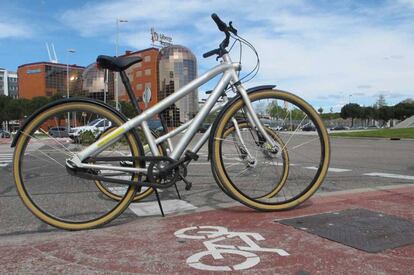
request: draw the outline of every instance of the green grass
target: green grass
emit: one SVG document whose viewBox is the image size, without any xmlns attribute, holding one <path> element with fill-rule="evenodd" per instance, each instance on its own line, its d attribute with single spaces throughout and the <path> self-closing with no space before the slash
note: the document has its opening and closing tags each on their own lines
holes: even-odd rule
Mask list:
<svg viewBox="0 0 414 275">
<path fill-rule="evenodd" d="M 348 137 L 358 137 L 365 138 L 363 137 L 385 138 L 403 138 L 414 139 L 414 128 L 403 128 L 401 129 L 381 129 L 373 130 L 344 132 L 338 133 L 331 133 L 331 136 Z"/>
</svg>

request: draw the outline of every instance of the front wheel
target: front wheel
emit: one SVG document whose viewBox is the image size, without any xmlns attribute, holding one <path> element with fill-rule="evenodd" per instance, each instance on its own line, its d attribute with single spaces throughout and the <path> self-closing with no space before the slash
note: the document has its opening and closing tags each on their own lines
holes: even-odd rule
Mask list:
<svg viewBox="0 0 414 275">
<path fill-rule="evenodd" d="M 70 126 L 72 132 L 80 128 L 86 129 L 92 125 L 98 120 L 106 119 L 113 127 L 118 127 L 127 121 L 122 116 L 104 105 L 85 100 L 74 99 L 59 102 L 48 106 L 31 118 L 26 126 L 20 130 L 20 135 L 16 143 L 13 164 L 13 173 L 18 193 L 24 203 L 34 215 L 43 221 L 53 226 L 68 230 L 78 230 L 98 227 L 114 219 L 124 211 L 134 197 L 137 189 L 136 185 L 124 186 L 119 194 L 120 198 L 117 202 L 107 198 L 96 188 L 94 180 L 84 179 L 68 173 L 66 167 L 66 160 L 85 148 L 96 140 L 95 135 L 92 131 L 83 132 L 80 142 L 74 142 L 69 138 L 51 137 L 46 130 L 52 127 L 63 127 Z M 143 152 L 142 145 L 133 133 L 128 132 L 117 141 L 100 153 L 95 157 L 141 156 Z M 92 174 L 104 175 L 108 177 L 117 177 L 116 171 L 90 170 Z M 137 174 L 129 174 L 128 180 L 136 182 L 141 176 Z M 119 166 L 119 162 L 111 161 L 96 164 Z M 134 161 L 132 167 L 139 167 L 143 164 Z M 94 158 L 90 158 L 90 163 L 94 163 Z"/>
<path fill-rule="evenodd" d="M 210 144 L 213 172 L 220 184 L 227 190 L 231 197 L 250 207 L 260 210 L 281 210 L 295 207 L 309 198 L 316 191 L 323 181 L 328 169 L 330 157 L 330 148 L 328 135 L 322 121 L 314 109 L 302 99 L 290 93 L 278 90 L 263 90 L 249 93 L 249 97 L 255 112 L 259 117 L 265 129 L 270 128 L 277 130 L 279 152 L 276 153 L 270 145 L 261 141 L 260 132 L 251 124 L 241 132 L 244 144 L 248 152 L 240 157 L 240 140 L 235 135 L 227 135 L 228 129 L 232 127 L 233 119 L 249 121 L 244 101 L 240 98 L 234 101 L 224 108 L 217 118 L 212 130 Z M 269 191 L 274 189 L 276 184 L 283 175 L 279 167 L 283 164 L 282 157 L 285 150 L 289 153 L 289 175 L 280 188 L 269 196 Z M 301 130 L 306 126 L 315 126 L 315 132 L 306 132 Z"/>
</svg>

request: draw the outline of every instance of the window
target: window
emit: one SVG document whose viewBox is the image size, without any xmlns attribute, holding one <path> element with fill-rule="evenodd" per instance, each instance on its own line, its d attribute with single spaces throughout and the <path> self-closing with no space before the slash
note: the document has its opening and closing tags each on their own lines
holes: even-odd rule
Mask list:
<svg viewBox="0 0 414 275">
<path fill-rule="evenodd" d="M 145 83 L 145 88 L 147 88 L 147 87 L 151 89 L 151 84 L 152 83 L 149 82 Z"/>
<path fill-rule="evenodd" d="M 151 75 L 151 69 L 146 69 L 144 72 L 145 75 L 147 76 Z"/>
<path fill-rule="evenodd" d="M 151 60 L 151 56 L 145 56 L 144 58 L 144 62 L 150 62 Z"/>
<path fill-rule="evenodd" d="M 140 83 L 136 85 L 136 90 L 142 90 L 142 84 Z"/>
<path fill-rule="evenodd" d="M 141 77 L 142 75 L 142 70 L 141 72 L 140 70 L 136 72 L 136 77 Z"/>
</svg>

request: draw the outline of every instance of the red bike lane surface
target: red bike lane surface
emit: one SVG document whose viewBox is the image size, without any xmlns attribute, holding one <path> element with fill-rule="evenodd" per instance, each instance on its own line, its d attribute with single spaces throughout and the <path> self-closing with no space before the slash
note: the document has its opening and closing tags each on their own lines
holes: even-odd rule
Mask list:
<svg viewBox="0 0 414 275">
<path fill-rule="evenodd" d="M 375 253 L 369 253 L 281 224 L 278 220 L 355 208 L 361 208 L 396 216 L 409 220 L 414 220 L 414 187 L 401 188 L 326 196 L 315 197 L 300 207 L 286 212 L 257 212 L 244 206 L 166 217 L 139 218 L 135 221 L 88 231 L 76 232 L 56 231 L 52 233 L 43 233 L 0 238 L 0 273 L 108 273 L 125 272 L 151 274 L 184 273 L 188 274 L 209 273 L 219 270 L 242 273 L 283 274 L 407 274 L 414 272 L 414 244 Z M 226 234 L 219 235 L 220 230 Z M 208 238 L 205 232 L 210 232 Z M 280 249 L 277 254 L 274 249 Z M 215 252 L 216 260 L 212 257 Z"/>
</svg>

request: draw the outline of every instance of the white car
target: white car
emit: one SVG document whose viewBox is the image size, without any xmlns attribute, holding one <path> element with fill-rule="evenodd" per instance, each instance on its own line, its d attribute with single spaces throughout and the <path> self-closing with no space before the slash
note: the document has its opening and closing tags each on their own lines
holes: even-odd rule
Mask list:
<svg viewBox="0 0 414 275">
<path fill-rule="evenodd" d="M 106 119 L 96 119 L 83 126 L 70 128 L 69 133 L 69 137 L 74 140 L 79 140 L 80 135 L 84 132 L 89 131 L 94 134 L 95 138 L 96 137 L 111 126 L 112 125 L 111 121 L 110 121 Z"/>
</svg>

